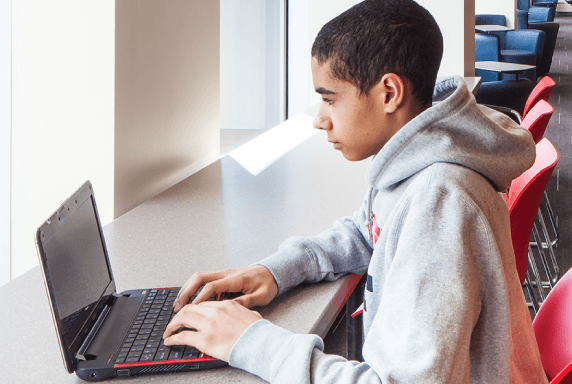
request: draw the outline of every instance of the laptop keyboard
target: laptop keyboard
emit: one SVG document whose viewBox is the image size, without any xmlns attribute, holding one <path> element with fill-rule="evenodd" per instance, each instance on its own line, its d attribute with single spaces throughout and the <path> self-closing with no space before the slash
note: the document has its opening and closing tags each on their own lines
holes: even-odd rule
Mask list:
<svg viewBox="0 0 572 384">
<path fill-rule="evenodd" d="M 173 346 L 169 347 L 164 345 L 162 336 L 168 324 L 174 315 L 173 304 L 179 291 L 178 287 L 173 289 L 153 289 L 149 291 L 131 328 L 115 360 L 115 364 L 131 363 L 168 360 L 188 359 L 201 357 L 202 353 L 196 348 L 188 346 Z M 212 301 L 218 299 L 214 294 L 208 301 Z"/>
</svg>

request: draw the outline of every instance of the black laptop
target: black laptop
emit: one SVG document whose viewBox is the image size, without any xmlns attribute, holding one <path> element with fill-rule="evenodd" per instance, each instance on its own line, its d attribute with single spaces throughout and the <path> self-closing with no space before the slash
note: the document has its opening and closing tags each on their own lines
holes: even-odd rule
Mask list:
<svg viewBox="0 0 572 384">
<path fill-rule="evenodd" d="M 205 355 L 193 347 L 179 346 L 168 347 L 163 344 L 162 335 L 173 314 L 173 304 L 179 288 L 136 289 L 117 293 L 91 183 L 87 181 L 69 198 L 62 204 L 52 216 L 37 229 L 36 242 L 38 253 L 64 364 L 69 373 L 75 372 L 83 380 L 101 380 L 113 377 L 127 377 L 132 375 L 177 372 L 214 368 L 226 365 L 223 361 Z M 210 300 L 219 300 L 223 298 L 213 296 Z"/>
</svg>

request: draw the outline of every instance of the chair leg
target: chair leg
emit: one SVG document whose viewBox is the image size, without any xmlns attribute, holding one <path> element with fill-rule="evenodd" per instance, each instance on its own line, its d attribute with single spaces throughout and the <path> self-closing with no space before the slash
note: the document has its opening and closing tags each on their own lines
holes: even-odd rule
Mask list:
<svg viewBox="0 0 572 384">
<path fill-rule="evenodd" d="M 535 296 L 534 292 L 529 276 L 528 272 L 525 277 L 524 287 L 525 287 L 530 298 L 531 302 L 532 303 L 528 305 L 531 306 L 533 310 L 535 315 L 536 315 L 538 311 L 540 306 Z"/>
<path fill-rule="evenodd" d="M 539 253 L 542 259 L 546 272 L 549 281 L 548 282 L 552 289 L 557 282 L 560 276 L 560 272 L 559 268 L 554 252 L 552 244 L 550 240 L 543 216 L 539 209 L 538 215 L 540 227 L 545 241 L 546 247 L 542 246 L 542 253 L 539 249 Z M 544 249 L 547 249 L 550 257 L 550 262 L 551 266 L 548 265 L 548 261 L 545 256 Z M 536 224 L 534 224 L 534 230 L 536 230 L 538 236 L 538 232 L 536 228 Z"/>
<path fill-rule="evenodd" d="M 538 270 L 534 256 L 534 255 L 530 246 L 529 245 L 529 250 L 528 255 L 529 265 L 531 268 L 534 279 L 534 283 L 536 284 L 536 286 L 542 303 L 544 301 L 546 296 L 544 293 L 544 287 Z"/>
<path fill-rule="evenodd" d="M 549 280 L 542 280 L 541 283 L 544 289 L 553 289 L 551 276 L 543 247 L 540 246 L 536 248 L 545 273 L 548 279 Z M 534 239 L 537 244 L 540 244 L 540 240 L 539 233 L 535 222 L 533 225 L 532 234 Z"/>
<path fill-rule="evenodd" d="M 558 226 L 547 194 L 545 190 L 543 197 L 543 198 L 548 215 L 552 228 L 555 237 L 552 241 L 552 246 L 555 246 L 559 239 Z"/>
<path fill-rule="evenodd" d="M 554 237 L 551 241 L 547 235 L 546 242 L 541 243 L 544 248 L 548 248 L 547 242 L 550 241 L 552 246 L 556 245 L 559 239 L 558 224 L 555 216 L 550 204 L 547 194 L 545 190 L 543 197 L 544 206 L 549 218 L 552 230 Z M 532 241 L 529 245 L 536 246 Z M 539 214 L 542 216 L 540 207 L 539 209 Z M 542 220 L 543 224 L 544 222 L 543 218 Z"/>
</svg>

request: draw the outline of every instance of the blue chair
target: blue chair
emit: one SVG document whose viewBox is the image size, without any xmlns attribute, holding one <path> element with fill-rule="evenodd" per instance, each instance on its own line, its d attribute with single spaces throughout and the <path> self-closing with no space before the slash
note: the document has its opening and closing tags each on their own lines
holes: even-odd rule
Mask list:
<svg viewBox="0 0 572 384">
<path fill-rule="evenodd" d="M 517 24 L 516 28 L 517 30 L 526 29 L 528 28 L 528 11 L 517 9 Z"/>
<path fill-rule="evenodd" d="M 506 26 L 506 16 L 504 15 L 490 14 L 479 14 L 475 16 L 475 25 L 499 25 Z"/>
<path fill-rule="evenodd" d="M 547 7 L 536 6 L 532 7 L 528 10 L 528 23 L 541 22 L 550 22 L 554 21 L 555 13 L 555 8 Z"/>
<path fill-rule="evenodd" d="M 500 55 L 500 61 L 522 64 L 537 65 L 543 60 L 543 53 L 546 37 L 546 33 L 539 30 L 526 29 L 507 32 L 501 44 Z M 536 70 L 527 72 L 524 76 L 536 83 Z"/>
<path fill-rule="evenodd" d="M 495 25 L 506 26 L 506 16 L 498 14 L 479 14 L 475 16 L 475 25 Z M 490 34 L 498 36 L 498 39 L 502 39 L 504 32 L 498 33 L 488 33 Z"/>
<path fill-rule="evenodd" d="M 559 24 L 552 21 L 555 13 L 554 8 L 537 6 L 528 8 L 528 0 L 518 0 L 517 19 L 517 30 L 527 29 L 542 30 L 546 35 L 544 46 L 541 56 L 541 59 L 537 61 L 537 77 L 543 76 L 549 73 L 559 28 Z"/>
<path fill-rule="evenodd" d="M 499 41 L 496 36 L 478 33 L 475 33 L 475 61 L 499 61 L 499 54 L 500 50 Z"/>
<path fill-rule="evenodd" d="M 526 16 L 527 22 L 550 22 L 554 21 L 555 14 L 556 10 L 556 6 L 535 6 L 537 5 L 530 6 L 528 0 L 517 0 L 517 13 L 522 13 L 518 11 L 524 11 Z M 519 16 L 517 15 L 517 19 Z"/>
<path fill-rule="evenodd" d="M 500 56 L 501 61 L 533 65 L 537 65 L 537 59 L 541 57 L 543 52 L 546 35 L 543 31 L 527 29 L 528 30 L 522 30 L 510 31 L 505 34 L 505 37 L 501 43 Z"/>
<path fill-rule="evenodd" d="M 483 82 L 477 92 L 476 99 L 477 103 L 482 104 L 492 105 L 509 108 L 518 112 L 522 117 L 527 99 L 534 88 L 534 83 L 529 79 L 523 78 L 518 80 L 507 80 Z"/>
<path fill-rule="evenodd" d="M 475 33 L 475 61 L 499 61 L 499 54 L 500 50 L 498 37 L 490 35 Z M 483 82 L 496 81 L 500 80 L 499 74 L 495 72 L 485 71 L 475 69 L 476 76 L 480 76 Z"/>
<path fill-rule="evenodd" d="M 532 4 L 531 5 L 536 7 L 536 6 L 540 7 L 551 8 L 555 10 L 557 6 L 558 2 L 558 0 L 532 0 Z"/>
<path fill-rule="evenodd" d="M 556 22 L 543 22 L 541 23 L 529 23 L 528 26 L 529 30 L 539 30 L 544 32 L 546 36 L 543 49 L 540 57 L 537 61 L 537 67 L 536 74 L 538 77 L 543 76 L 549 73 L 556 44 L 559 28 L 559 24 Z"/>
<path fill-rule="evenodd" d="M 534 7 L 539 10 L 534 10 L 530 12 L 523 10 L 517 10 L 517 25 L 516 29 L 526 29 L 531 28 L 530 25 L 540 23 L 548 23 L 553 22 L 554 16 L 550 17 L 546 14 L 550 11 L 546 11 L 547 8 L 539 7 Z"/>
</svg>

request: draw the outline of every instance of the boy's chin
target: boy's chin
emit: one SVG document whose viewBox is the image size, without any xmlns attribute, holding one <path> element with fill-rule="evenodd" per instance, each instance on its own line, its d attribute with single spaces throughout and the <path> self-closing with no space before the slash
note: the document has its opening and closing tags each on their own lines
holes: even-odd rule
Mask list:
<svg viewBox="0 0 572 384">
<path fill-rule="evenodd" d="M 340 151 L 345 159 L 349 161 L 355 162 L 367 159 L 367 158 L 371 156 L 367 156 L 353 153 L 349 153 L 342 150 L 340 150 Z"/>
</svg>

